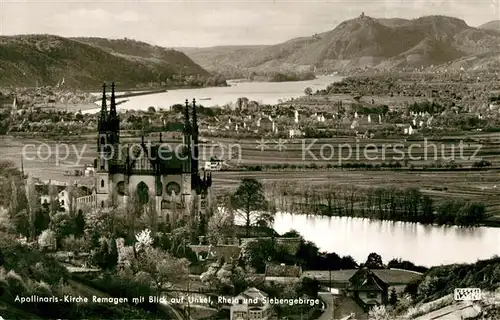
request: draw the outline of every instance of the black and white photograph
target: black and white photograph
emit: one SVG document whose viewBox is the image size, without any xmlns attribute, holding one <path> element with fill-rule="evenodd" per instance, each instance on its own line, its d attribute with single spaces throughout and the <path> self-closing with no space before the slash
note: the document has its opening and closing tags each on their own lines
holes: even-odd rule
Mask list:
<svg viewBox="0 0 500 320">
<path fill-rule="evenodd" d="M 0 0 L 0 320 L 166 319 L 189 320 L 500 320 L 500 0 L 64 0 Z"/>
</svg>

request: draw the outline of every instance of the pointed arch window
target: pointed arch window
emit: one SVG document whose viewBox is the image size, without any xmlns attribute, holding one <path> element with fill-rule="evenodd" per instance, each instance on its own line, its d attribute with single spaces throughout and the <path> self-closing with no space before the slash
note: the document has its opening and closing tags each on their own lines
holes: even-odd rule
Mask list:
<svg viewBox="0 0 500 320">
<path fill-rule="evenodd" d="M 149 188 L 147 184 L 141 181 L 137 186 L 137 196 L 138 202 L 142 205 L 147 204 L 149 200 Z"/>
<path fill-rule="evenodd" d="M 101 179 L 101 187 L 104 188 L 104 181 L 105 180 Z"/>
</svg>

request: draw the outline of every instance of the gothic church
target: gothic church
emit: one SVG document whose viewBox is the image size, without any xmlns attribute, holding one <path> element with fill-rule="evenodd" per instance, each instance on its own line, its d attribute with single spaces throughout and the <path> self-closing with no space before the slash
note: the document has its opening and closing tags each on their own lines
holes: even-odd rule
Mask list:
<svg viewBox="0 0 500 320">
<path fill-rule="evenodd" d="M 211 174 L 204 171 L 203 177 L 200 176 L 198 159 L 199 155 L 198 142 L 199 135 L 195 99 L 190 107 L 187 99 L 185 104 L 183 142 L 179 152 L 179 148 L 164 147 L 160 133 L 160 143 L 145 143 L 143 135 L 141 143 L 132 144 L 120 141 L 120 121 L 116 110 L 115 87 L 114 82 L 111 86 L 110 108 L 108 112 L 105 83 L 103 87 L 102 104 L 98 122 L 97 158 L 94 163 L 95 169 L 95 202 L 97 207 L 105 208 L 131 205 L 130 200 L 134 196 L 134 202 L 144 206 L 148 205 L 155 210 L 159 218 L 172 226 L 180 219 L 190 224 L 199 219 L 201 215 L 205 215 L 209 206 L 209 194 L 212 182 Z"/>
</svg>

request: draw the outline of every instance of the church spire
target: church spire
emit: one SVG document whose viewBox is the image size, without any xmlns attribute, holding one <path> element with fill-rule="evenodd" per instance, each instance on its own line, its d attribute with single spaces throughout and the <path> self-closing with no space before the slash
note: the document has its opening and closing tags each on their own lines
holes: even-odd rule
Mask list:
<svg viewBox="0 0 500 320">
<path fill-rule="evenodd" d="M 116 107 L 115 94 L 115 85 L 114 81 L 111 85 L 111 90 L 112 90 L 111 94 L 111 98 L 110 113 L 109 115 L 111 119 L 115 118 L 117 115 Z"/>
<path fill-rule="evenodd" d="M 104 83 L 102 87 L 103 89 L 102 100 L 100 116 L 98 124 L 99 130 L 100 131 L 105 130 L 105 125 L 107 121 L 107 111 L 106 92 L 106 84 Z"/>
<path fill-rule="evenodd" d="M 192 133 L 193 136 L 196 140 L 198 137 L 198 129 L 197 116 L 196 105 L 196 101 L 197 100 L 193 99 L 192 105 L 193 111 L 192 110 L 192 115 L 193 121 L 192 119 L 193 124 Z"/>
<path fill-rule="evenodd" d="M 185 104 L 185 114 L 184 127 L 185 135 L 189 135 L 190 133 L 190 125 L 189 108 L 189 103 L 188 99 L 186 99 Z"/>
<path fill-rule="evenodd" d="M 110 108 L 108 116 L 107 125 L 107 130 L 110 134 L 109 141 L 109 143 L 114 145 L 115 144 L 119 143 L 119 134 L 120 126 L 119 119 L 117 113 L 116 107 L 115 90 L 115 84 L 116 83 L 112 82 L 111 87 L 111 95 Z"/>
</svg>

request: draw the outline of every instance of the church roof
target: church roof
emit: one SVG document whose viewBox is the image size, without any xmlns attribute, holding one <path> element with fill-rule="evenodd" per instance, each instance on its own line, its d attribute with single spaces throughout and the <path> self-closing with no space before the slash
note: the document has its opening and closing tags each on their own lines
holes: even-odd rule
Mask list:
<svg viewBox="0 0 500 320">
<path fill-rule="evenodd" d="M 137 162 L 147 158 L 151 170 L 155 170 L 161 172 L 182 170 L 184 164 L 187 160 L 182 159 L 176 155 L 176 151 L 169 147 L 159 144 L 151 144 L 141 143 L 140 145 L 132 144 L 120 148 L 119 152 L 122 153 L 112 162 L 115 167 L 122 167 L 127 170 L 142 169 L 147 169 L 145 168 L 138 168 L 136 165 Z"/>
</svg>

